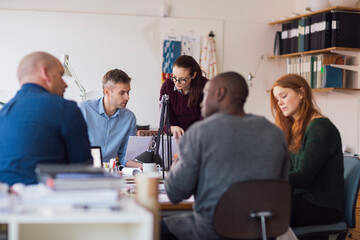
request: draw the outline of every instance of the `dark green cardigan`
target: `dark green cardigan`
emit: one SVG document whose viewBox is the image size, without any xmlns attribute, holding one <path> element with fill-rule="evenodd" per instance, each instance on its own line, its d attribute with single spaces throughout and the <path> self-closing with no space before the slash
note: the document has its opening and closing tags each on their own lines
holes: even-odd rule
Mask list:
<svg viewBox="0 0 360 240">
<path fill-rule="evenodd" d="M 291 163 L 289 173 L 289 180 L 293 190 L 293 194 L 303 194 L 304 197 L 313 204 L 318 206 L 337 209 L 343 213 L 344 211 L 344 177 L 343 158 L 341 138 L 337 129 L 328 118 L 316 118 L 310 122 L 303 137 L 300 150 L 295 153 L 291 153 Z"/>
</svg>

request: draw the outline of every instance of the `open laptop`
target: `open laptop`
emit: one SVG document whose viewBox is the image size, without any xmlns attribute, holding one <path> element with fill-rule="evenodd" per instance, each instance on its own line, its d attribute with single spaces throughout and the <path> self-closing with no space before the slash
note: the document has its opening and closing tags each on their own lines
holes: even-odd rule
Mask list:
<svg viewBox="0 0 360 240">
<path fill-rule="evenodd" d="M 92 146 L 91 149 L 91 154 L 93 158 L 93 167 L 96 168 L 102 168 L 103 166 L 103 161 L 102 157 L 101 148 L 100 146 Z"/>
</svg>

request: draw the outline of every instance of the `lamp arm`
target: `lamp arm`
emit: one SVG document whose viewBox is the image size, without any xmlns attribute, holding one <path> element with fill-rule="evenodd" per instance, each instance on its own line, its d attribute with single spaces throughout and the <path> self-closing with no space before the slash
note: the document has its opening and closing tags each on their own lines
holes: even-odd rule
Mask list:
<svg viewBox="0 0 360 240">
<path fill-rule="evenodd" d="M 70 73 L 72 77 L 73 77 L 75 82 L 81 93 L 80 96 L 82 101 L 85 100 L 86 100 L 86 90 L 80 82 L 76 74 L 69 61 L 68 56 L 69 55 L 65 55 L 64 58 L 64 62 L 63 62 L 65 66 Z"/>
</svg>

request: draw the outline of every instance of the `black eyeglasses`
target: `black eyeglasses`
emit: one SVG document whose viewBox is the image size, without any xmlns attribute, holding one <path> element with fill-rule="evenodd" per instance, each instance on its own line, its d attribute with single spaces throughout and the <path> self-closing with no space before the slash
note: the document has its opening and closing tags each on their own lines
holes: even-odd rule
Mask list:
<svg viewBox="0 0 360 240">
<path fill-rule="evenodd" d="M 188 80 L 189 79 L 183 78 L 177 79 L 177 78 L 173 76 L 169 78 L 175 83 L 178 82 L 181 84 L 185 84 Z"/>
</svg>

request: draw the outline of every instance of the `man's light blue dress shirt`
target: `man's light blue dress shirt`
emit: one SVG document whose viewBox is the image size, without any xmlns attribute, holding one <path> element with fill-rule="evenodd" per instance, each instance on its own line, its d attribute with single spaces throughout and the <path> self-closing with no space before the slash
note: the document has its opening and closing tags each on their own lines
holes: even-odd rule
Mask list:
<svg viewBox="0 0 360 240">
<path fill-rule="evenodd" d="M 89 100 L 79 103 L 79 107 L 84 117 L 87 124 L 89 138 L 91 146 L 100 146 L 102 151 L 103 161 L 108 163 L 111 158 L 115 158 L 117 154 L 121 164 L 125 165 L 126 162 L 125 157 L 126 150 L 129 136 L 135 136 L 137 131 L 136 122 L 136 118 L 133 112 L 126 108 L 120 108 L 113 116 L 109 117 L 105 112 L 103 104 L 103 97 L 99 99 Z"/>
</svg>

